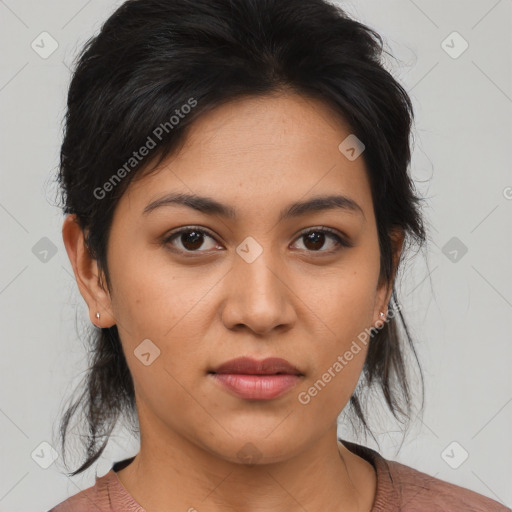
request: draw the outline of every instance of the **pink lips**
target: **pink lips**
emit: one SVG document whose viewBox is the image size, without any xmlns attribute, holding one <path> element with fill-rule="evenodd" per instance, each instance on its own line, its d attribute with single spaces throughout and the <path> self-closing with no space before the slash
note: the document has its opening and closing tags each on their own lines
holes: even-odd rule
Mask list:
<svg viewBox="0 0 512 512">
<path fill-rule="evenodd" d="M 282 358 L 268 358 L 261 361 L 246 357 L 242 357 L 224 363 L 211 372 L 212 377 L 226 389 L 240 398 L 258 400 L 270 400 L 280 396 L 297 384 L 303 376 L 298 369 Z"/>
</svg>

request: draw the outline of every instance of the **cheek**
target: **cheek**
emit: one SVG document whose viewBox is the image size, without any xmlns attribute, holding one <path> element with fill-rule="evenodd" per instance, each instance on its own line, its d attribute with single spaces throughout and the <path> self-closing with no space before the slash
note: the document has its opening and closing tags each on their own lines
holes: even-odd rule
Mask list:
<svg viewBox="0 0 512 512">
<path fill-rule="evenodd" d="M 373 321 L 373 314 L 376 297 L 378 274 L 373 270 L 363 266 L 363 262 L 321 275 L 318 275 L 304 283 L 301 297 L 306 297 L 305 302 L 310 309 L 309 317 L 317 318 L 318 326 L 324 326 L 322 330 L 326 330 L 328 335 L 327 340 L 332 348 L 340 349 L 363 330 L 371 325 Z"/>
<path fill-rule="evenodd" d="M 190 271 L 185 271 L 172 266 L 161 259 L 151 259 L 133 254 L 129 257 L 123 259 L 122 264 L 116 266 L 116 270 L 112 275 L 115 286 L 112 302 L 114 313 L 119 324 L 133 336 L 153 337 L 161 339 L 172 335 L 175 328 L 182 329 L 184 324 L 183 319 L 189 311 L 193 310 L 207 291 L 207 283 L 201 280 L 190 278 Z"/>
<path fill-rule="evenodd" d="M 336 417 L 347 404 L 355 389 L 360 377 L 372 338 L 368 335 L 372 317 L 371 288 L 360 289 L 358 294 L 347 294 L 345 289 L 337 295 L 333 291 L 330 295 L 331 299 L 337 297 L 335 304 L 331 303 L 316 306 L 320 312 L 318 324 L 323 335 L 319 336 L 311 349 L 315 354 L 310 359 L 312 363 L 309 377 L 299 391 L 299 403 L 314 408 L 320 415 L 332 414 L 331 420 L 335 421 Z M 310 414 L 312 418 L 317 414 Z"/>
<path fill-rule="evenodd" d="M 157 412 L 167 424 L 173 424 L 178 430 L 179 422 L 175 425 L 174 410 L 191 411 L 192 418 L 199 413 L 187 390 L 194 389 L 194 397 L 202 400 L 201 391 L 197 386 L 197 379 L 201 376 L 204 347 L 201 353 L 201 341 L 204 337 L 206 316 L 205 303 L 200 301 L 213 285 L 198 279 L 185 278 L 183 272 L 172 271 L 169 266 L 159 267 L 153 266 L 148 270 L 142 265 L 125 266 L 126 271 L 117 275 L 118 282 L 123 284 L 117 291 L 115 311 L 119 332 L 127 362 L 138 396 L 153 412 Z"/>
<path fill-rule="evenodd" d="M 171 375 L 184 384 L 202 372 L 201 362 L 205 360 L 204 351 L 205 334 L 212 319 L 212 312 L 209 298 L 218 280 L 218 275 L 213 273 L 199 278 L 193 269 L 178 269 L 167 264 L 154 264 L 146 266 L 140 258 L 127 258 L 123 266 L 118 266 L 114 278 L 119 285 L 113 298 L 114 312 L 127 361 L 135 380 L 141 379 L 140 386 L 149 389 L 158 382 L 164 382 L 168 394 L 170 389 L 174 395 L 179 394 Z M 156 357 L 150 366 L 144 366 L 139 358 L 145 348 L 143 353 L 150 352 L 150 358 Z"/>
<path fill-rule="evenodd" d="M 308 282 L 309 286 L 307 292 L 309 313 L 305 310 L 304 314 L 314 322 L 316 326 L 313 330 L 318 334 L 314 343 L 315 357 L 311 358 L 313 363 L 312 376 L 306 385 L 315 387 L 311 391 L 311 397 L 317 393 L 318 397 L 317 402 L 326 404 L 332 401 L 343 404 L 351 397 L 361 373 L 371 339 L 368 332 L 372 324 L 378 274 L 374 261 L 365 261 L 364 257 L 359 257 L 358 262 L 317 278 Z"/>
</svg>

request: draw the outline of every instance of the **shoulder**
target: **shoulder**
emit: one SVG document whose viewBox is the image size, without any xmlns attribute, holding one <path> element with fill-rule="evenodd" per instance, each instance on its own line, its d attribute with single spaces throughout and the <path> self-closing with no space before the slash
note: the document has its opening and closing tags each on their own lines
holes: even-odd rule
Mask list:
<svg viewBox="0 0 512 512">
<path fill-rule="evenodd" d="M 109 512 L 112 510 L 108 483 L 110 476 L 110 472 L 101 477 L 96 477 L 96 481 L 94 485 L 86 489 L 81 491 L 58 504 L 47 512 L 83 512 L 87 510 L 93 510 L 96 512 Z"/>
<path fill-rule="evenodd" d="M 395 461 L 385 460 L 393 486 L 396 490 L 401 507 L 408 512 L 423 512 L 427 511 L 438 512 L 512 512 L 511 509 L 492 499 L 469 489 L 434 477 L 418 470 Z"/>
<path fill-rule="evenodd" d="M 96 477 L 96 481 L 94 485 L 77 493 L 66 500 L 60 503 L 47 512 L 84 512 L 88 511 L 101 512 L 145 512 L 143 508 L 134 499 L 120 481 L 115 471 L 120 468 L 129 463 L 134 458 L 131 458 L 114 464 L 113 468 L 102 477 Z"/>
<path fill-rule="evenodd" d="M 386 459 L 375 450 L 366 446 L 340 439 L 343 444 L 351 451 L 371 463 L 375 468 L 377 475 L 377 487 L 372 512 L 512 512 L 512 509 L 507 507 L 495 500 L 463 487 L 437 478 L 396 461 Z"/>
</svg>

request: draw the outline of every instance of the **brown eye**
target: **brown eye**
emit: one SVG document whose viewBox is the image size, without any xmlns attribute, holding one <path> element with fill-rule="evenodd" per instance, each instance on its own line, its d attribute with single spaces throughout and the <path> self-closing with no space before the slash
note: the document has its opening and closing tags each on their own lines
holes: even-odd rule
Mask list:
<svg viewBox="0 0 512 512">
<path fill-rule="evenodd" d="M 202 252 L 215 247 L 215 243 L 210 247 L 203 247 L 205 243 L 205 239 L 215 240 L 206 231 L 198 228 L 190 227 L 178 230 L 173 233 L 162 242 L 165 244 L 171 244 L 178 250 L 182 252 Z M 180 246 L 175 247 L 174 242 L 179 242 Z M 200 250 L 202 246 L 203 250 Z"/>
<path fill-rule="evenodd" d="M 299 236 L 298 240 L 304 239 L 303 243 L 306 250 L 311 252 L 330 253 L 336 252 L 341 247 L 352 247 L 352 244 L 345 240 L 334 231 L 329 228 L 315 228 L 303 233 Z M 321 250 L 329 239 L 331 239 L 331 249 Z"/>
<path fill-rule="evenodd" d="M 183 253 L 191 254 L 195 253 L 199 255 L 203 252 L 207 252 L 217 247 L 215 238 L 205 230 L 198 227 L 190 226 L 173 232 L 163 240 L 163 245 L 170 245 L 172 250 Z M 340 250 L 341 247 L 353 247 L 353 244 L 342 237 L 333 229 L 325 228 L 314 228 L 302 233 L 297 240 L 303 240 L 304 250 L 315 253 L 330 254 Z M 329 245 L 329 241 L 331 247 L 322 251 L 323 246 Z M 208 247 L 208 239 L 212 241 Z"/>
<path fill-rule="evenodd" d="M 197 231 L 189 231 L 191 232 L 181 233 L 180 240 L 183 246 L 188 250 L 196 250 L 200 248 L 203 243 L 203 239 L 204 235 Z"/>
<path fill-rule="evenodd" d="M 310 250 L 318 250 L 322 248 L 325 242 L 326 235 L 322 232 L 311 232 L 303 236 L 305 241 L 305 246 Z"/>
</svg>

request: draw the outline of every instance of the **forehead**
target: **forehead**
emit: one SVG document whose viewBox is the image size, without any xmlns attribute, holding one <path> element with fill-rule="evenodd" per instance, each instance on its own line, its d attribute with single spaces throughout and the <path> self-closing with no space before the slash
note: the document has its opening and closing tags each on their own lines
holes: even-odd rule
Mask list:
<svg viewBox="0 0 512 512">
<path fill-rule="evenodd" d="M 266 211 L 302 199 L 313 196 L 339 194 L 352 198 L 371 216 L 372 210 L 370 186 L 363 157 L 350 160 L 337 148 L 351 133 L 350 127 L 323 102 L 296 95 L 280 95 L 239 99 L 217 107 L 199 117 L 191 126 L 180 150 L 166 159 L 156 171 L 130 184 L 119 205 L 123 207 L 126 201 L 140 216 L 148 204 L 169 192 L 215 197 L 220 202 L 231 205 L 236 209 L 258 212 L 264 206 Z"/>
</svg>

